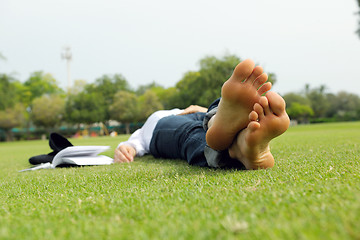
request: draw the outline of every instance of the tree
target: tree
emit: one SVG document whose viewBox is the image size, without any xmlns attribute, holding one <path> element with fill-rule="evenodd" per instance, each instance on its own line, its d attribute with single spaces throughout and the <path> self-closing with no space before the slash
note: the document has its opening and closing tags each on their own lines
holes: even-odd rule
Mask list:
<svg viewBox="0 0 360 240">
<path fill-rule="evenodd" d="M 177 107 L 184 108 L 192 104 L 207 106 L 213 101 L 219 97 L 221 93 L 221 88 L 223 84 L 232 74 L 234 69 L 241 60 L 240 58 L 234 55 L 226 55 L 221 58 L 218 58 L 214 56 L 209 56 L 200 60 L 200 67 L 199 71 L 190 71 L 184 74 L 183 78 L 176 84 L 176 88 L 177 92 L 173 99 L 177 104 Z M 274 84 L 276 81 L 276 75 L 273 73 L 268 73 L 269 81 Z"/>
<path fill-rule="evenodd" d="M 85 87 L 85 90 L 90 93 L 95 92 L 96 92 L 102 95 L 105 100 L 106 104 L 111 104 L 114 96 L 118 91 L 131 91 L 131 90 L 130 86 L 125 78 L 120 74 L 116 74 L 114 75 L 104 75 L 101 77 L 96 79 L 95 83 L 94 84 L 90 84 Z"/>
<path fill-rule="evenodd" d="M 120 122 L 124 123 L 126 128 L 126 133 L 130 135 L 130 123 L 133 122 L 137 121 L 139 118 L 139 113 L 140 111 L 139 104 L 137 96 L 133 93 L 125 91 L 120 91 L 115 94 L 113 103 L 110 105 L 109 110 L 111 118 Z"/>
<path fill-rule="evenodd" d="M 291 107 L 293 103 L 298 103 L 302 105 L 305 105 L 310 106 L 311 104 L 311 102 L 304 96 L 300 94 L 296 93 L 288 93 L 283 96 L 283 97 L 286 103 L 286 107 L 287 109 Z"/>
<path fill-rule="evenodd" d="M 308 99 L 309 99 L 311 108 L 313 109 L 314 113 L 313 117 L 316 118 L 321 118 L 326 117 L 326 113 L 328 110 L 330 106 L 329 102 L 327 100 L 325 90 L 326 92 L 326 86 L 324 85 L 319 86 L 321 87 L 311 89 L 308 85 L 305 88 L 305 94 Z"/>
<path fill-rule="evenodd" d="M 16 81 L 12 76 L 5 74 L 0 74 L 0 110 L 5 110 L 5 109 L 13 107 L 16 101 L 16 92 L 15 81 Z"/>
<path fill-rule="evenodd" d="M 291 120 L 296 120 L 300 123 L 307 123 L 309 122 L 309 118 L 313 116 L 314 112 L 311 106 L 311 102 L 307 97 L 297 93 L 288 93 L 283 96 L 283 97 L 286 103 L 286 110 Z M 309 86 L 305 86 L 305 92 L 309 93 Z"/>
<path fill-rule="evenodd" d="M 234 55 L 226 55 L 221 59 L 217 58 L 213 56 L 207 57 L 200 60 L 200 78 L 197 80 L 201 80 L 194 86 L 198 87 L 198 91 L 202 92 L 198 101 L 197 100 L 198 105 L 207 106 L 213 101 L 219 97 L 221 92 L 221 88 L 224 82 L 232 75 L 233 71 L 236 66 L 241 60 L 240 58 Z"/>
<path fill-rule="evenodd" d="M 186 108 L 186 106 L 188 106 L 192 104 L 196 104 L 200 105 L 199 101 L 201 101 L 199 99 L 202 94 L 201 89 L 204 89 L 201 85 L 200 73 L 191 71 L 186 73 L 185 73 L 183 78 L 176 84 L 177 93 L 175 97 L 174 96 L 176 104 L 179 108 Z"/>
<path fill-rule="evenodd" d="M 162 110 L 163 108 L 163 106 L 157 96 L 152 90 L 148 89 L 144 94 L 139 97 L 139 103 L 140 113 L 139 120 L 145 120 L 154 112 L 158 110 Z"/>
<path fill-rule="evenodd" d="M 31 106 L 32 98 L 33 95 L 30 89 L 26 86 L 20 82 L 19 81 L 15 81 L 14 84 L 15 89 L 15 93 L 17 101 L 21 102 L 24 106 Z"/>
<path fill-rule="evenodd" d="M 30 75 L 29 79 L 24 82 L 24 85 L 31 94 L 30 97 L 30 101 L 31 103 L 33 99 L 40 97 L 45 94 L 58 94 L 63 93 L 63 90 L 57 85 L 57 81 L 56 80 L 52 75 L 48 73 L 46 74 L 41 71 L 37 71 L 39 72 L 35 72 Z"/>
<path fill-rule="evenodd" d="M 117 74 L 113 75 L 104 75 L 96 80 L 95 83 L 86 85 L 85 90 L 85 92 L 90 93 L 97 93 L 103 99 L 106 106 L 110 106 L 113 102 L 114 96 L 118 91 L 131 91 L 131 90 L 130 86 L 125 78 L 120 74 Z M 107 108 L 104 108 L 105 112 L 104 118 L 103 118 L 102 122 L 104 122 L 110 119 L 109 107 L 105 107 Z"/>
<path fill-rule="evenodd" d="M 74 95 L 79 94 L 79 93 L 84 91 L 87 85 L 86 81 L 84 80 L 78 79 L 74 81 L 74 85 L 69 90 L 69 94 L 70 94 Z"/>
<path fill-rule="evenodd" d="M 329 117 L 335 118 L 338 120 L 348 121 L 351 120 L 359 120 L 360 118 L 360 98 L 356 95 L 342 91 L 335 94 L 328 94 L 327 96 L 327 100 L 330 106 L 326 114 L 328 118 Z"/>
<path fill-rule="evenodd" d="M 268 80 L 267 81 L 272 83 L 272 85 L 275 85 L 276 81 L 277 83 L 277 78 L 275 73 L 268 73 Z"/>
<path fill-rule="evenodd" d="M 65 105 L 65 117 L 67 122 L 77 124 L 82 123 L 86 124 L 90 124 L 103 121 L 105 117 L 107 105 L 106 105 L 104 100 L 100 94 L 95 92 L 91 93 L 82 92 L 76 95 L 69 95 Z"/>
<path fill-rule="evenodd" d="M 136 91 L 136 94 L 139 96 L 143 95 L 147 90 L 157 89 L 158 88 L 162 88 L 163 90 L 163 87 L 155 82 L 154 80 L 152 83 L 144 85 L 140 85 Z"/>
<path fill-rule="evenodd" d="M 190 71 L 184 74 L 184 76 L 176 85 L 178 92 L 177 96 L 175 98 L 179 108 L 184 108 L 192 104 L 207 106 L 214 100 L 219 97 L 221 92 L 221 88 L 223 84 L 231 75 L 235 67 L 240 61 L 238 57 L 234 55 L 226 55 L 220 59 L 214 56 L 209 56 L 201 59 L 199 63 L 200 67 L 200 71 Z"/>
<path fill-rule="evenodd" d="M 293 102 L 295 103 L 292 103 L 291 107 L 287 108 L 287 110 L 286 110 L 291 120 L 296 120 L 301 123 L 305 123 L 309 122 L 308 118 L 314 115 L 314 113 L 311 107 L 307 105 L 302 104 L 297 102 Z"/>
<path fill-rule="evenodd" d="M 26 112 L 27 126 L 26 124 L 27 133 L 29 133 L 30 121 L 31 117 L 29 113 L 28 113 L 31 109 L 33 100 L 42 96 L 46 94 L 50 95 L 57 94 L 63 94 L 64 92 L 58 85 L 56 79 L 52 75 L 48 73 L 43 73 L 42 71 L 38 71 L 31 74 L 29 78 L 23 83 L 25 84 L 17 83 L 15 84 L 16 88 L 16 93 L 18 97 L 19 101 L 23 103 L 28 112 Z"/>
<path fill-rule="evenodd" d="M 154 92 L 163 106 L 164 109 L 170 109 L 179 107 L 176 103 L 176 96 L 178 92 L 178 91 L 175 87 L 171 87 L 166 89 L 162 87 L 154 87 L 156 88 L 151 88 L 151 91 Z"/>
<path fill-rule="evenodd" d="M 6 133 L 6 140 L 11 142 L 12 138 L 12 131 L 11 133 L 12 128 L 20 126 L 24 120 L 24 112 L 25 110 L 23 105 L 19 103 L 17 103 L 11 108 L 6 108 L 5 110 L 1 110 L 0 113 L 0 128 L 4 130 Z"/>
<path fill-rule="evenodd" d="M 34 100 L 32 106 L 31 117 L 35 125 L 39 127 L 44 127 L 45 129 L 49 129 L 54 127 L 58 125 L 62 121 L 64 114 L 65 100 L 61 96 L 57 95 L 44 95 L 40 97 L 35 99 Z"/>
</svg>

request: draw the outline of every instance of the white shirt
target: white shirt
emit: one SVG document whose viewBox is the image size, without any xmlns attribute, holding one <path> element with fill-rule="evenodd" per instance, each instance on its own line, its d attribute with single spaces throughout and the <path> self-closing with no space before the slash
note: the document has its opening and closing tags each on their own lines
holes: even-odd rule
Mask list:
<svg viewBox="0 0 360 240">
<path fill-rule="evenodd" d="M 184 110 L 177 109 L 174 109 L 170 110 L 162 110 L 154 112 L 146 121 L 144 125 L 133 133 L 128 140 L 119 144 L 118 147 L 122 145 L 129 145 L 135 148 L 136 152 L 136 156 L 142 156 L 150 152 L 150 143 L 152 138 L 153 132 L 159 120 L 165 117 L 173 115 L 177 115 L 183 112 Z"/>
</svg>

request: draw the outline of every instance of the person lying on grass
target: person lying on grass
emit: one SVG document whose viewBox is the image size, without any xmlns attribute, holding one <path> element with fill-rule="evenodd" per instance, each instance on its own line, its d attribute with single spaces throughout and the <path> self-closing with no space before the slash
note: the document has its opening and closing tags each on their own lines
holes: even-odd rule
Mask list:
<svg viewBox="0 0 360 240">
<path fill-rule="evenodd" d="M 285 100 L 278 94 L 271 91 L 271 83 L 267 81 L 267 75 L 260 66 L 256 66 L 252 60 L 247 59 L 236 66 L 232 75 L 222 86 L 221 97 L 213 102 L 208 109 L 198 106 L 191 106 L 183 110 L 178 109 L 157 111 L 149 117 L 142 128 L 134 132 L 127 141 L 120 143 L 115 151 L 114 162 L 132 162 L 135 156 L 142 156 L 149 153 L 157 158 L 176 159 L 186 160 L 190 165 L 217 167 L 234 167 L 246 169 L 262 169 L 274 167 L 274 158 L 270 151 L 269 142 L 274 138 L 282 134 L 288 129 L 290 121 L 285 109 Z"/>
</svg>

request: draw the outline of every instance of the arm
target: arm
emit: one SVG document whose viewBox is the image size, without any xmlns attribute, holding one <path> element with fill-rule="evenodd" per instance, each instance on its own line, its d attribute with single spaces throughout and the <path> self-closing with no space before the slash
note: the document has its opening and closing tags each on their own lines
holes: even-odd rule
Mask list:
<svg viewBox="0 0 360 240">
<path fill-rule="evenodd" d="M 185 109 L 184 110 L 183 112 L 178 115 L 183 115 L 199 112 L 207 112 L 208 109 L 207 108 L 196 105 L 191 105 Z"/>
<path fill-rule="evenodd" d="M 115 151 L 114 162 L 132 162 L 135 156 L 142 156 L 149 153 L 150 149 L 149 149 L 153 131 L 157 123 L 161 118 L 172 115 L 175 115 L 183 112 L 183 110 L 177 109 L 171 110 L 164 110 L 158 111 L 154 113 L 148 118 L 143 127 L 135 131 L 130 137 L 127 141 L 120 143 Z M 199 106 L 190 106 L 188 114 L 192 111 L 197 113 L 201 107 L 197 108 Z M 204 110 L 204 108 L 201 109 Z"/>
<path fill-rule="evenodd" d="M 115 148 L 114 162 L 122 163 L 123 162 L 131 162 L 133 161 L 136 154 L 136 152 L 135 148 L 129 145 L 125 144 L 122 145 L 120 145 L 116 150 Z"/>
<path fill-rule="evenodd" d="M 141 156 L 147 153 L 145 149 L 142 133 L 143 129 L 138 129 L 133 133 L 127 141 L 123 142 L 121 142 L 115 150 L 114 161 L 119 163 L 124 162 L 131 162 L 133 161 L 135 156 Z"/>
</svg>

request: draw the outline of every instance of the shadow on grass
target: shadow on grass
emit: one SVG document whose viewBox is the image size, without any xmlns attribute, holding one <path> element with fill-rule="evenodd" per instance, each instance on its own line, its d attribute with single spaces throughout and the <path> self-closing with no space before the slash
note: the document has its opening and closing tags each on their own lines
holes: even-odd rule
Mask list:
<svg viewBox="0 0 360 240">
<path fill-rule="evenodd" d="M 236 172 L 236 173 L 245 172 L 249 172 L 246 170 L 235 168 L 222 168 L 202 167 L 198 166 L 190 165 L 184 160 L 178 159 L 157 159 L 152 156 L 148 155 L 140 158 L 135 159 L 135 163 L 140 163 L 144 166 L 148 166 L 150 168 L 161 168 L 164 172 L 166 169 L 169 174 L 173 174 L 174 170 L 179 175 L 183 176 L 190 175 L 198 175 L 217 176 L 221 176 Z"/>
</svg>

